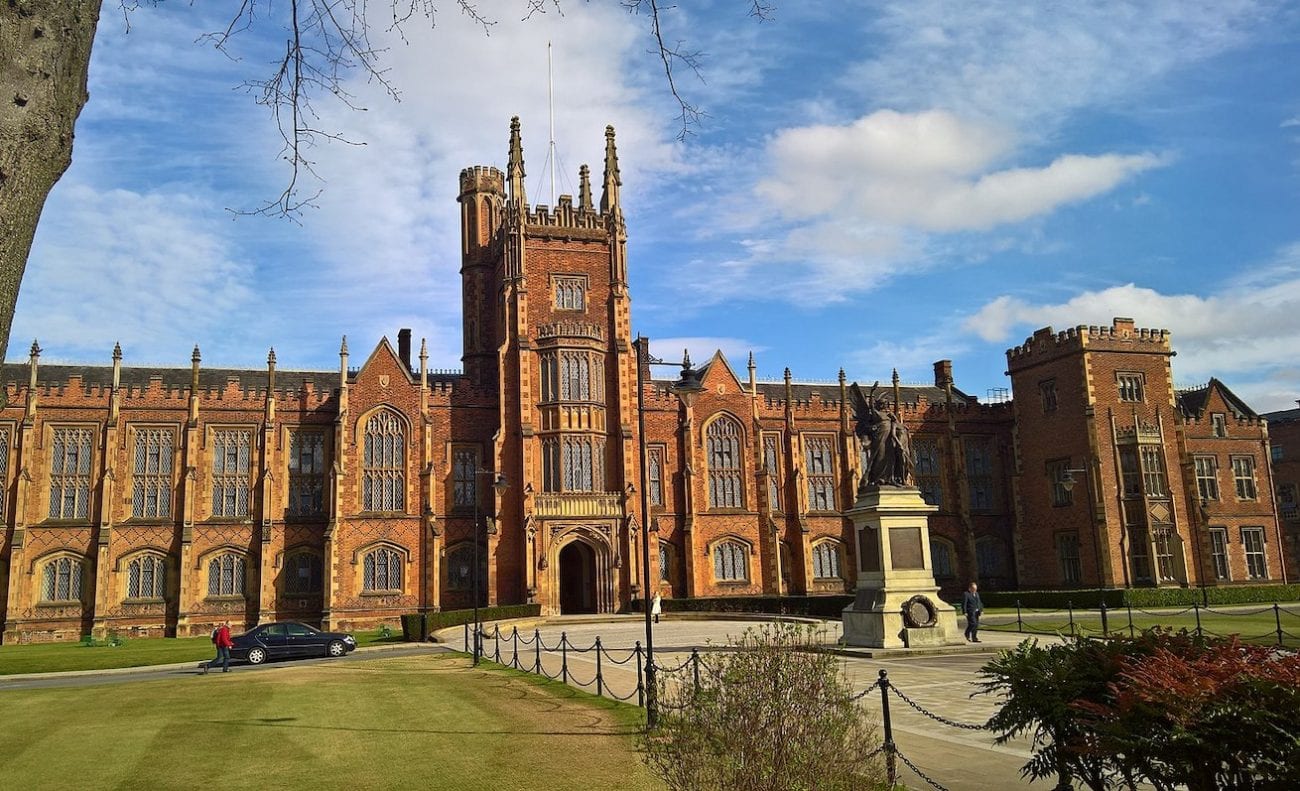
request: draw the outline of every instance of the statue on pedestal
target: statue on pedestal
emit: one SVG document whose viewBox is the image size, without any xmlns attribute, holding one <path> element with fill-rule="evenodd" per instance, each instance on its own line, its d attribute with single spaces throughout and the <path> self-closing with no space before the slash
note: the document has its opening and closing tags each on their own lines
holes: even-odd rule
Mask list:
<svg viewBox="0 0 1300 791">
<path fill-rule="evenodd" d="M 897 410 L 896 403 L 892 409 L 886 399 L 875 397 L 879 382 L 875 382 L 867 396 L 855 382 L 850 388 L 856 421 L 855 433 L 861 442 L 865 458 L 864 472 L 859 490 L 872 486 L 907 486 L 911 484 L 914 465 L 909 432 Z"/>
</svg>

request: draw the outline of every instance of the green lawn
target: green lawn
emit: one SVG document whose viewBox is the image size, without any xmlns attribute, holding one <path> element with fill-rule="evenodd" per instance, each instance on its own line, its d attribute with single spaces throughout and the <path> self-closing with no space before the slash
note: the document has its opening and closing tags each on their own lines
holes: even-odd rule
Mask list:
<svg viewBox="0 0 1300 791">
<path fill-rule="evenodd" d="M 0 740 L 0 760 L 6 789 L 116 788 L 197 789 L 429 788 L 495 791 L 550 789 L 662 789 L 641 762 L 636 747 L 641 711 L 529 675 L 488 666 L 474 670 L 464 655 L 437 654 L 349 663 L 332 663 L 99 686 L 0 691 L 4 738 Z"/>
<path fill-rule="evenodd" d="M 1204 634 L 1222 637 L 1237 633 L 1244 642 L 1277 644 L 1277 621 L 1271 609 L 1260 606 L 1243 613 L 1200 612 L 1200 628 Z M 1139 630 L 1160 626 L 1196 631 L 1197 627 L 1196 614 L 1190 610 L 1173 613 L 1147 613 L 1134 609 L 1132 618 L 1133 628 Z M 1053 613 L 1027 613 L 1022 628 L 1025 633 L 1070 634 L 1070 621 L 1068 611 Z M 1280 614 L 1284 646 L 1300 647 L 1300 604 L 1283 607 Z M 981 629 L 1016 632 L 1017 628 L 1015 611 L 1000 610 L 995 612 L 986 612 L 981 621 Z M 1073 618 L 1076 631 L 1095 635 L 1101 634 L 1101 620 L 1098 611 L 1076 611 Z M 1115 609 L 1108 612 L 1107 627 L 1110 633 L 1130 634 L 1129 615 L 1127 609 Z"/>
<path fill-rule="evenodd" d="M 14 674 L 119 668 L 199 661 L 213 657 L 215 651 L 208 636 L 192 638 L 160 638 L 127 640 L 125 644 L 114 647 L 105 646 L 87 647 L 79 643 L 50 643 L 26 645 L 0 645 L 0 676 Z M 399 628 L 389 638 L 381 638 L 378 630 L 354 633 L 359 646 L 401 641 L 401 633 Z"/>
</svg>

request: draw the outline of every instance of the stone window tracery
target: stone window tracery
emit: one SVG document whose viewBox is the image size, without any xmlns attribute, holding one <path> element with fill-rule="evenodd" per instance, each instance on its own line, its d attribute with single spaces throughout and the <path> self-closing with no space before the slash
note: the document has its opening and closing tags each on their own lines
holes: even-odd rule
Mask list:
<svg viewBox="0 0 1300 791">
<path fill-rule="evenodd" d="M 61 556 L 47 562 L 42 571 L 41 602 L 69 602 L 81 600 L 84 565 L 80 559 L 67 556 Z"/>
<path fill-rule="evenodd" d="M 813 546 L 814 579 L 842 579 L 841 554 L 841 547 L 836 541 L 823 541 Z"/>
<path fill-rule="evenodd" d="M 89 515 L 89 504 L 91 489 L 91 457 L 94 431 L 89 428 L 60 428 L 53 431 L 51 460 L 49 518 L 54 519 L 86 519 Z"/>
<path fill-rule="evenodd" d="M 246 517 L 250 514 L 249 505 L 252 434 L 249 430 L 225 429 L 213 432 L 213 444 L 212 517 Z"/>
<path fill-rule="evenodd" d="M 709 485 L 709 507 L 714 508 L 744 508 L 742 478 L 741 441 L 742 433 L 738 421 L 724 415 L 710 423 L 706 433 Z"/>
<path fill-rule="evenodd" d="M 713 549 L 715 579 L 719 581 L 744 581 L 748 579 L 748 547 L 739 541 L 729 539 L 718 543 Z"/>
<path fill-rule="evenodd" d="M 579 275 L 555 275 L 552 279 L 554 294 L 554 304 L 556 310 L 564 310 L 581 311 L 585 310 L 585 294 L 587 286 L 587 277 Z"/>
<path fill-rule="evenodd" d="M 914 442 L 915 467 L 914 472 L 917 486 L 920 490 L 923 498 L 929 504 L 935 506 L 942 506 L 942 492 L 939 462 L 938 442 L 932 439 L 919 439 Z"/>
<path fill-rule="evenodd" d="M 764 467 L 767 479 L 768 497 L 768 506 L 770 510 L 776 511 L 781 508 L 781 494 L 782 482 L 779 443 L 779 435 L 767 433 L 764 437 Z"/>
<path fill-rule="evenodd" d="M 663 447 L 652 447 L 647 449 L 647 476 L 648 498 L 651 505 L 664 506 L 663 471 Z"/>
<path fill-rule="evenodd" d="M 210 559 L 208 563 L 207 597 L 226 597 L 243 596 L 245 588 L 245 562 L 242 556 L 233 552 L 226 552 Z"/>
<path fill-rule="evenodd" d="M 805 449 L 807 470 L 808 504 L 809 511 L 831 511 L 835 509 L 833 452 L 833 442 L 830 437 L 822 436 L 805 437 Z"/>
<path fill-rule="evenodd" d="M 131 599 L 161 599 L 165 597 L 166 583 L 166 560 L 158 555 L 147 554 L 135 558 L 127 564 L 127 597 Z"/>
<path fill-rule="evenodd" d="M 138 429 L 135 434 L 135 441 L 132 513 L 133 518 L 165 518 L 171 515 L 172 474 L 174 434 L 171 429 Z"/>
<path fill-rule="evenodd" d="M 402 587 L 402 555 L 395 550 L 387 547 L 381 547 L 371 551 L 363 557 L 363 592 L 387 592 L 400 591 Z"/>
<path fill-rule="evenodd" d="M 458 447 L 453 450 L 453 507 L 472 508 L 477 500 L 477 471 L 479 467 L 479 449 L 472 447 Z"/>
<path fill-rule="evenodd" d="M 367 420 L 364 439 L 362 510 L 370 512 L 397 512 L 405 510 L 405 439 L 402 423 L 393 412 L 385 409 L 376 413 Z"/>
<path fill-rule="evenodd" d="M 289 433 L 289 493 L 286 516 L 302 518 L 323 516 L 325 512 L 325 468 L 324 435 L 318 431 L 296 430 Z"/>
</svg>

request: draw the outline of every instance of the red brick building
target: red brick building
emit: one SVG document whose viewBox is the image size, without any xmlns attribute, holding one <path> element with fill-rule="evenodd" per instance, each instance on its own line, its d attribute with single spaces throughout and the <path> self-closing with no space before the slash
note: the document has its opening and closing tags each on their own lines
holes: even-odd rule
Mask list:
<svg viewBox="0 0 1300 791">
<path fill-rule="evenodd" d="M 1264 414 L 1268 424 L 1272 465 L 1278 516 L 1283 528 L 1283 545 L 1288 568 L 1288 576 L 1293 581 L 1300 579 L 1300 408 Z"/>
<path fill-rule="evenodd" d="M 430 372 L 423 344 L 414 362 L 409 330 L 379 342 L 356 369 L 345 338 L 337 372 L 276 371 L 273 350 L 263 371 L 204 369 L 197 346 L 189 369 L 134 368 L 114 349 L 111 366 L 43 366 L 35 343 L 29 362 L 2 371 L 7 405 L 0 412 L 0 618 L 5 642 L 62 639 L 111 630 L 156 635 L 205 633 L 215 623 L 294 619 L 350 630 L 416 611 L 470 606 L 478 555 L 483 603 L 538 602 L 549 612 L 613 612 L 641 597 L 641 530 L 650 529 L 655 585 L 668 597 L 851 591 L 857 566 L 848 518 L 860 470 L 843 372 L 836 383 L 758 382 L 753 359 L 739 372 L 720 354 L 684 374 L 685 390 L 640 369 L 632 330 L 618 159 L 610 127 L 598 204 L 584 165 L 577 199 L 561 195 L 555 207 L 530 205 L 525 196 L 522 142 L 514 121 L 506 171 L 478 166 L 461 172 L 463 372 Z M 888 388 L 913 432 L 918 488 L 940 510 L 930 519 L 935 576 L 951 591 L 973 578 L 992 588 L 1214 583 L 1281 578 L 1265 423 L 1216 381 L 1196 393 L 1173 393 L 1168 335 L 1118 319 L 1113 327 L 1040 332 L 1008 355 L 1015 402 L 985 405 L 957 389 L 949 362 L 936 363 L 933 385 Z M 1218 495 L 1196 496 L 1210 457 Z"/>
</svg>

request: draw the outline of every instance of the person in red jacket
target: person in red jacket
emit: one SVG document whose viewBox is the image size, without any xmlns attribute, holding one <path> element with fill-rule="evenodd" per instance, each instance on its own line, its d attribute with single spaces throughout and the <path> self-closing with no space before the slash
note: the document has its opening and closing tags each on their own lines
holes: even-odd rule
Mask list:
<svg viewBox="0 0 1300 791">
<path fill-rule="evenodd" d="M 206 675 L 209 668 L 220 662 L 224 672 L 229 672 L 230 650 L 233 645 L 228 622 L 223 622 L 212 632 L 212 640 L 216 647 L 216 655 L 214 659 L 205 664 L 203 671 Z"/>
</svg>

